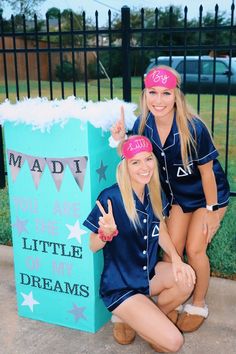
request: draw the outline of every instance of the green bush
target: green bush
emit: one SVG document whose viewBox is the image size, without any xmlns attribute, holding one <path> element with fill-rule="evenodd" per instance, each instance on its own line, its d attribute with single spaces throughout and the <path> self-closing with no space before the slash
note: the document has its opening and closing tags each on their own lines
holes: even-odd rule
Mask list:
<svg viewBox="0 0 236 354">
<path fill-rule="evenodd" d="M 97 63 L 95 62 L 90 62 L 87 66 L 88 78 L 90 79 L 94 79 L 94 80 L 98 78 L 98 77 L 100 78 L 104 78 L 105 74 L 100 66 L 97 69 Z"/>
<path fill-rule="evenodd" d="M 77 68 L 74 68 L 74 71 L 72 63 L 66 60 L 64 60 L 62 64 L 63 65 L 59 64 L 57 65 L 55 71 L 56 78 L 60 81 L 71 81 L 76 80 L 76 82 L 79 78 L 79 72 Z"/>
<path fill-rule="evenodd" d="M 0 189 L 0 244 L 11 244 L 12 240 L 11 229 L 10 217 L 9 204 L 8 192 L 7 188 L 3 189 Z"/>
<path fill-rule="evenodd" d="M 236 198 L 232 197 L 227 211 L 222 223 L 221 227 L 217 233 L 214 237 L 208 249 L 208 255 L 210 259 L 211 268 L 211 272 L 216 275 L 225 276 L 227 277 L 233 275 L 235 280 L 236 274 L 236 217 L 235 219 L 236 211 Z"/>
</svg>

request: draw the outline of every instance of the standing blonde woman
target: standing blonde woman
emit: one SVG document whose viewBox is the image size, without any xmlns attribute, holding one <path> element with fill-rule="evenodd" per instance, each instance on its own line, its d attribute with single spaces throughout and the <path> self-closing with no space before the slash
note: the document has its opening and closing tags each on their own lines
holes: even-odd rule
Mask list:
<svg viewBox="0 0 236 354">
<path fill-rule="evenodd" d="M 229 184 L 217 158 L 218 154 L 207 127 L 187 103 L 185 97 L 180 89 L 181 81 L 180 76 L 173 68 L 166 66 L 158 66 L 150 71 L 145 78 L 145 87 L 142 95 L 141 116 L 137 118 L 132 131 L 133 134 L 142 134 L 149 138 L 153 146 L 153 151 L 158 160 L 161 184 L 169 200 L 171 207 L 170 216 L 166 221 L 169 233 L 178 253 L 182 257 L 185 248 L 189 264 L 195 269 L 197 279 L 192 299 L 192 303 L 186 304 L 177 322 L 178 327 L 184 332 L 190 332 L 199 328 L 208 314 L 208 308 L 205 299 L 208 289 L 210 273 L 209 259 L 206 253 L 207 247 L 219 227 L 229 201 Z M 122 109 L 121 117 L 111 130 L 113 140 L 118 141 L 125 138 L 124 114 Z M 166 254 L 164 260 L 170 260 Z"/>
<path fill-rule="evenodd" d="M 93 252 L 103 249 L 104 261 L 104 267 L 101 278 L 100 293 L 106 307 L 116 318 L 113 329 L 113 334 L 116 341 L 121 344 L 129 344 L 134 340 L 136 332 L 150 344 L 155 351 L 176 352 L 183 344 L 183 335 L 172 322 L 176 320 L 174 309 L 187 299 L 193 288 L 195 280 L 195 274 L 191 267 L 183 263 L 176 251 L 167 232 L 162 214 L 163 210 L 157 164 L 156 159 L 152 151 L 152 143 L 144 136 L 132 136 L 123 142 L 121 149 L 122 159 L 117 168 L 117 183 L 102 191 L 95 206 L 84 223 L 92 232 L 90 238 L 90 247 Z M 169 256 L 170 262 L 158 262 L 158 243 Z M 158 295 L 156 304 L 150 297 Z"/>
</svg>

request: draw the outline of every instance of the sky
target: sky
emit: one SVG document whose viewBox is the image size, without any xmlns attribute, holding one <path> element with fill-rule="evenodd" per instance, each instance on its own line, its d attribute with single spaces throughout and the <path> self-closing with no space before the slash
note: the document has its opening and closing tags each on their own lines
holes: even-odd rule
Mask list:
<svg viewBox="0 0 236 354">
<path fill-rule="evenodd" d="M 112 14 L 119 13 L 122 6 L 128 5 L 131 9 L 133 8 L 138 9 L 144 7 L 154 8 L 157 7 L 161 9 L 168 7 L 172 5 L 177 6 L 182 6 L 183 10 L 185 5 L 188 7 L 188 18 L 198 18 L 199 10 L 199 6 L 203 4 L 203 15 L 208 12 L 215 13 L 215 5 L 218 4 L 220 13 L 222 13 L 224 10 L 228 16 L 231 11 L 231 5 L 234 0 L 202 0 L 198 1 L 190 0 L 148 0 L 147 2 L 143 0 L 128 0 L 124 1 L 120 0 L 65 0 L 61 1 L 57 0 L 47 0 L 42 4 L 40 6 L 40 14 L 43 18 L 47 10 L 52 7 L 58 7 L 61 11 L 66 8 L 71 8 L 73 11 L 78 12 L 85 11 L 87 17 L 91 17 L 94 18 L 95 11 L 97 10 L 99 14 L 99 23 L 105 24 L 107 20 L 107 13 L 110 8 Z M 9 18 L 11 14 L 11 11 L 4 8 L 3 17 Z"/>
</svg>

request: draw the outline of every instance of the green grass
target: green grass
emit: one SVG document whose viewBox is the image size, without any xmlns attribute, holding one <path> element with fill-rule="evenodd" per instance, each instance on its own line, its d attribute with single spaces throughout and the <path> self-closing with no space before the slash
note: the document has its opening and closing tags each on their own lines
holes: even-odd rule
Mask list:
<svg viewBox="0 0 236 354">
<path fill-rule="evenodd" d="M 214 128 L 214 140 L 217 148 L 220 154 L 220 160 L 224 168 L 225 167 L 226 159 L 226 154 L 228 154 L 228 168 L 227 173 L 231 188 L 231 191 L 236 191 L 236 118 L 236 96 L 230 96 L 229 125 L 229 132 L 228 141 L 229 143 L 228 152 L 225 151 L 226 147 L 227 133 L 226 129 L 227 109 L 227 96 L 219 95 L 215 96 L 215 103 L 211 95 L 200 95 L 200 115 L 211 129 L 212 112 L 214 112 L 214 117 L 215 121 Z M 88 81 L 88 98 L 93 101 L 97 101 L 100 93 L 100 100 L 110 99 L 110 81 L 106 79 L 100 79 L 100 91 L 98 95 L 97 80 Z M 139 102 L 141 90 L 141 81 L 140 77 L 132 77 L 132 101 L 139 105 Z M 113 98 L 118 97 L 116 98 L 122 99 L 123 91 L 123 83 L 121 78 L 113 78 Z M 80 81 L 76 83 L 76 96 L 85 99 L 86 94 L 84 82 Z M 14 82 L 8 82 L 9 99 L 14 103 L 16 99 L 16 86 Z M 50 91 L 49 82 L 43 81 L 41 83 L 41 96 L 50 98 Z M 53 98 L 61 98 L 61 82 L 52 82 L 53 92 Z M 37 81 L 29 81 L 31 97 L 37 97 L 39 94 L 39 90 Z M 19 92 L 20 100 L 27 96 L 27 86 L 26 81 L 19 81 Z M 73 84 L 69 82 L 64 84 L 64 98 L 73 95 Z M 187 98 L 190 104 L 197 110 L 197 95 L 192 94 L 188 94 Z M 0 103 L 5 99 L 5 83 L 0 81 Z M 139 114 L 139 108 L 135 113 Z"/>
<path fill-rule="evenodd" d="M 221 227 L 209 247 L 208 252 L 210 258 L 211 268 L 212 272 L 217 275 L 229 277 L 236 274 L 236 209 L 236 198 L 232 197 L 230 203 L 229 207 Z M 224 168 L 225 162 L 227 103 L 227 96 L 215 96 L 215 102 L 213 106 L 212 95 L 200 95 L 200 115 L 210 128 L 213 107 L 215 112 L 215 122 L 214 139 L 216 146 L 220 153 L 220 160 Z M 236 191 L 236 118 L 236 97 L 232 96 L 230 100 L 229 142 L 228 161 L 228 177 L 232 191 Z M 7 244 L 11 239 L 11 235 L 8 194 L 7 187 L 4 190 L 0 190 L 0 244 Z M 141 82 L 139 78 L 132 78 L 132 102 L 139 104 Z M 101 88 L 100 93 L 101 100 L 110 99 L 110 84 L 108 80 L 104 79 L 100 81 Z M 88 85 L 88 96 L 91 101 L 98 101 L 97 81 L 90 81 Z M 121 99 L 123 94 L 122 87 L 122 81 L 119 77 L 113 80 L 113 98 L 117 97 Z M 85 99 L 85 86 L 83 82 L 76 83 L 76 96 Z M 53 98 L 61 99 L 61 84 L 57 82 L 53 82 Z M 41 87 L 42 91 L 41 96 L 50 98 L 49 82 L 42 82 Z M 30 81 L 30 87 L 31 97 L 38 97 L 38 84 L 34 81 Z M 15 84 L 9 83 L 9 98 L 13 103 L 16 99 L 16 91 Z M 26 82 L 20 82 L 19 89 L 20 95 L 20 99 L 27 96 L 27 87 Z M 69 96 L 73 95 L 73 87 L 72 83 L 65 83 L 64 87 L 65 91 L 65 98 Z M 190 104 L 197 110 L 197 95 L 188 94 L 187 98 Z M 3 82 L 0 82 L 0 103 L 5 99 L 5 87 Z M 137 114 L 139 113 L 137 108 Z"/>
<path fill-rule="evenodd" d="M 222 223 L 221 227 L 217 233 L 214 237 L 208 249 L 208 254 L 210 261 L 212 274 L 223 277 L 231 277 L 236 280 L 236 217 L 235 219 L 236 211 L 236 198 L 232 197 L 227 211 Z"/>
<path fill-rule="evenodd" d="M 211 95 L 200 95 L 200 115 L 207 124 L 210 129 L 211 127 L 212 112 L 214 111 L 215 122 L 214 139 L 217 148 L 219 151 L 221 164 L 225 167 L 226 130 L 227 108 L 227 96 L 219 95 L 215 96 L 215 102 L 213 104 Z M 229 134 L 228 169 L 227 173 L 231 188 L 232 191 L 236 191 L 236 158 L 235 160 L 236 152 L 236 96 L 232 96 L 230 99 L 230 107 L 229 114 L 230 118 L 229 125 Z M 137 77 L 132 77 L 132 101 L 139 105 L 139 102 L 141 90 L 141 79 Z M 110 99 L 110 81 L 106 79 L 100 79 L 100 100 Z M 90 100 L 97 101 L 98 97 L 97 80 L 93 80 L 88 82 L 88 96 Z M 113 98 L 116 97 L 122 99 L 123 92 L 122 87 L 122 78 L 114 78 L 113 83 Z M 85 99 L 85 83 L 79 81 L 76 85 L 76 96 Z M 49 82 L 41 81 L 41 96 L 50 98 Z M 19 81 L 19 86 L 20 100 L 27 96 L 27 86 L 26 81 Z M 53 82 L 53 98 L 61 98 L 61 82 Z M 31 98 L 39 96 L 38 85 L 36 81 L 30 81 L 30 86 Z M 15 83 L 9 82 L 9 99 L 14 103 L 16 99 L 16 90 Z M 69 96 L 73 95 L 73 84 L 69 82 L 64 84 L 64 94 L 65 98 Z M 188 94 L 187 98 L 190 104 L 197 110 L 197 95 L 192 94 Z M 5 87 L 4 82 L 0 82 L 0 103 L 5 99 Z M 139 108 L 135 113 L 139 114 Z"/>
<path fill-rule="evenodd" d="M 9 205 L 8 190 L 7 188 L 3 189 L 0 189 L 0 244 L 7 244 L 11 243 L 12 238 L 11 236 L 10 217 Z"/>
</svg>

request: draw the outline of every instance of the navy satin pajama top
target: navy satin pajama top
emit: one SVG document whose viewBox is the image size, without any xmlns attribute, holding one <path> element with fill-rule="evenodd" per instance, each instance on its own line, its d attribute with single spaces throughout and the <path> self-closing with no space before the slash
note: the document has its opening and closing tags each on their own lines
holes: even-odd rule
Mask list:
<svg viewBox="0 0 236 354">
<path fill-rule="evenodd" d="M 153 114 L 149 113 L 144 130 L 143 134 L 151 140 L 154 153 L 158 160 L 159 164 L 159 171 L 162 187 L 169 201 L 170 205 L 178 203 L 184 212 L 191 212 L 201 207 L 206 207 L 206 202 L 202 184 L 201 177 L 198 166 L 213 160 L 213 170 L 215 175 L 218 193 L 218 201 L 219 207 L 223 207 L 228 204 L 230 193 L 228 181 L 220 164 L 216 158 L 219 155 L 213 143 L 209 133 L 206 127 L 200 119 L 194 117 L 195 132 L 190 124 L 190 129 L 192 136 L 197 138 L 197 151 L 192 150 L 192 156 L 186 172 L 183 165 L 181 156 L 180 141 L 179 133 L 175 116 L 174 118 L 171 130 L 163 147 L 162 146 Z M 132 129 L 132 134 L 138 134 L 138 130 L 141 118 L 137 118 Z"/>
<path fill-rule="evenodd" d="M 140 223 L 136 230 L 126 214 L 120 191 L 118 185 L 115 184 L 101 192 L 98 199 L 107 213 L 107 202 L 109 198 L 112 203 L 114 219 L 119 233 L 111 242 L 107 242 L 103 248 L 104 262 L 104 268 L 101 276 L 100 289 L 100 294 L 105 304 L 109 311 L 113 311 L 118 305 L 131 296 L 138 293 L 149 295 L 149 281 L 154 275 L 158 257 L 159 221 L 154 215 L 148 193 L 148 188 L 145 189 L 144 204 L 142 204 L 134 193 L 134 198 Z M 98 233 L 98 222 L 101 215 L 99 208 L 95 206 L 83 224 L 93 232 Z"/>
</svg>

